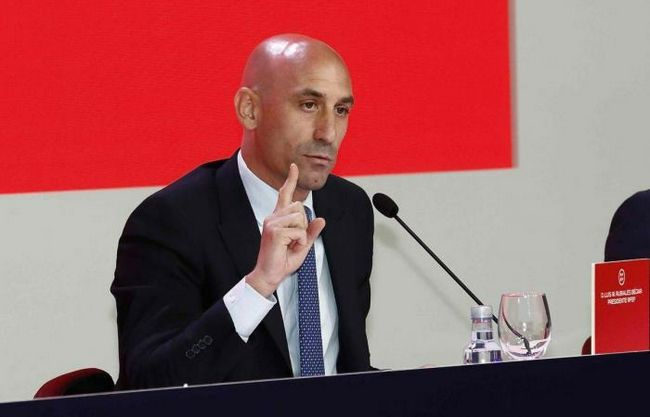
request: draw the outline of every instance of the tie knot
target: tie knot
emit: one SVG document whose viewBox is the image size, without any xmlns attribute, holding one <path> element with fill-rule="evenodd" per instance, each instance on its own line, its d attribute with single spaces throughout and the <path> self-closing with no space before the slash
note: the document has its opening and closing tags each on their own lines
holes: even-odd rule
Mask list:
<svg viewBox="0 0 650 417">
<path fill-rule="evenodd" d="M 312 212 L 310 208 L 306 206 L 304 206 L 305 213 L 307 217 L 309 223 L 310 222 L 314 219 L 313 218 Z"/>
</svg>

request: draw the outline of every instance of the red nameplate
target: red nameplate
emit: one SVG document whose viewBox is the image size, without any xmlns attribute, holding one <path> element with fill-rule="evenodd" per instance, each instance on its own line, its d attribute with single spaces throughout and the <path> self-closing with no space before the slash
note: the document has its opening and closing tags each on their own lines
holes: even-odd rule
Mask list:
<svg viewBox="0 0 650 417">
<path fill-rule="evenodd" d="M 607 353 L 646 350 L 650 349 L 650 303 L 648 294 L 650 290 L 650 259 L 637 259 L 632 260 L 597 263 L 593 264 L 592 283 L 592 353 Z"/>
</svg>

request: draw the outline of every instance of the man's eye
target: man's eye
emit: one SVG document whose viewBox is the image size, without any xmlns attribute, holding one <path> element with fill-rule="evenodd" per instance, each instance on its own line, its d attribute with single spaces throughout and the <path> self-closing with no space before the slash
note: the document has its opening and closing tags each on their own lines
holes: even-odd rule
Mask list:
<svg viewBox="0 0 650 417">
<path fill-rule="evenodd" d="M 348 113 L 349 115 L 350 110 L 349 108 L 344 106 L 336 107 L 336 110 L 337 115 L 342 116 L 346 116 Z"/>
<path fill-rule="evenodd" d="M 317 108 L 317 106 L 315 102 L 305 102 L 301 104 L 301 106 L 304 110 L 311 111 L 316 110 Z"/>
</svg>

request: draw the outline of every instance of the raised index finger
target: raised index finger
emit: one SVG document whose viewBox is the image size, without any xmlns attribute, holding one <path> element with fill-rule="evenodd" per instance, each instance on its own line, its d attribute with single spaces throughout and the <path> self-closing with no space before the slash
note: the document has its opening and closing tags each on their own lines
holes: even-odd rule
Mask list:
<svg viewBox="0 0 650 417">
<path fill-rule="evenodd" d="M 286 207 L 292 203 L 293 197 L 297 184 L 299 172 L 297 165 L 293 162 L 290 166 L 288 176 L 283 185 L 280 189 L 278 199 L 276 205 L 276 210 L 280 208 Z"/>
</svg>

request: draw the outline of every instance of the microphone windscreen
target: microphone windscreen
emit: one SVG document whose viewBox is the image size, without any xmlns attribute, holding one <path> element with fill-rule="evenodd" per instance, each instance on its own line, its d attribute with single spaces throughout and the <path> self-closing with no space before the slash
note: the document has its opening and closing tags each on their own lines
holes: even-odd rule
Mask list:
<svg viewBox="0 0 650 417">
<path fill-rule="evenodd" d="M 385 216 L 390 218 L 394 218 L 397 214 L 399 209 L 397 205 L 391 198 L 384 194 L 380 193 L 377 193 L 373 195 L 372 201 L 374 206 L 379 212 Z"/>
</svg>

